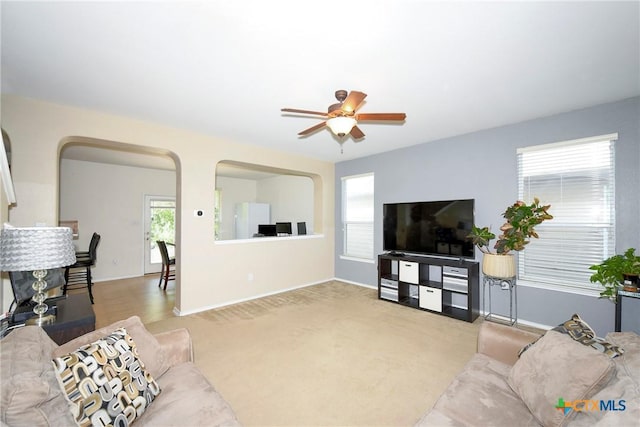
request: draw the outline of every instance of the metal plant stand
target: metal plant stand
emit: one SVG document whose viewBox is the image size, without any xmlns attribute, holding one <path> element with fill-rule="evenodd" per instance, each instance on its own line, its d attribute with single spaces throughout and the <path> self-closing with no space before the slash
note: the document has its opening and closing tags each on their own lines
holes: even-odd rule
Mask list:
<svg viewBox="0 0 640 427">
<path fill-rule="evenodd" d="M 496 321 L 501 323 L 505 323 L 503 315 L 499 320 L 497 317 L 498 315 L 492 311 L 491 298 L 491 288 L 495 285 L 500 286 L 501 289 L 508 289 L 509 293 L 509 317 L 506 323 L 511 326 L 517 324 L 517 298 L 516 277 L 506 278 L 498 278 L 485 275 L 483 278 L 483 312 L 485 313 L 484 318 L 490 321 Z M 485 289 L 488 289 L 489 294 L 488 301 L 486 295 Z M 487 301 L 488 303 L 488 311 L 487 308 Z"/>
<path fill-rule="evenodd" d="M 619 332 L 622 331 L 622 310 L 623 298 L 629 298 L 640 299 L 640 292 L 632 292 L 621 290 L 620 289 L 617 293 L 616 307 L 615 312 L 615 332 Z M 634 331 L 636 332 L 640 332 L 640 331 Z"/>
</svg>

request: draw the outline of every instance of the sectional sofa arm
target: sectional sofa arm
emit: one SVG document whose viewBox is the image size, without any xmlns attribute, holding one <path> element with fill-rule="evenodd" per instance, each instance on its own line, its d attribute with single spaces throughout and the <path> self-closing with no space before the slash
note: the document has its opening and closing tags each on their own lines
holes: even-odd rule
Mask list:
<svg viewBox="0 0 640 427">
<path fill-rule="evenodd" d="M 478 336 L 477 351 L 501 362 L 512 365 L 518 360 L 518 353 L 523 347 L 539 338 L 539 334 L 519 329 L 513 327 L 485 321 L 481 324 Z"/>
<path fill-rule="evenodd" d="M 176 329 L 159 333 L 154 335 L 163 350 L 164 350 L 166 358 L 166 362 L 168 366 L 174 366 L 181 363 L 193 361 L 193 351 L 192 340 L 189 331 L 185 328 Z"/>
</svg>

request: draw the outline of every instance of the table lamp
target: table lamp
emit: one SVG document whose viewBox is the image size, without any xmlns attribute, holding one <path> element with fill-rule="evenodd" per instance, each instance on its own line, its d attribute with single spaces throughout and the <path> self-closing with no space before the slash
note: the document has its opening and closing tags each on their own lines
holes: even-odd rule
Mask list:
<svg viewBox="0 0 640 427">
<path fill-rule="evenodd" d="M 32 271 L 35 279 L 32 287 L 35 292 L 32 299 L 37 305 L 33 308 L 34 316 L 26 321 L 26 324 L 41 326 L 55 322 L 55 315 L 47 314 L 48 306 L 45 302 L 46 296 L 43 291 L 47 286 L 45 279 L 48 269 L 59 268 L 75 263 L 75 248 L 72 241 L 72 230 L 67 227 L 5 227 L 0 234 L 0 271 Z"/>
</svg>

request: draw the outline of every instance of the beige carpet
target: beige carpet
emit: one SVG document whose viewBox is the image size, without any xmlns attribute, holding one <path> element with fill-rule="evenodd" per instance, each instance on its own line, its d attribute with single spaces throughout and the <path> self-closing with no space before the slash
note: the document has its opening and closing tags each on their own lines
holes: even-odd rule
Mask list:
<svg viewBox="0 0 640 427">
<path fill-rule="evenodd" d="M 475 351 L 479 320 L 472 324 L 378 300 L 375 290 L 337 282 L 331 282 L 202 313 L 164 320 L 146 325 L 154 333 L 178 327 L 187 327 L 193 336 L 196 363 L 234 409 L 240 421 L 246 426 L 397 426 L 412 425 L 434 402 Z"/>
</svg>

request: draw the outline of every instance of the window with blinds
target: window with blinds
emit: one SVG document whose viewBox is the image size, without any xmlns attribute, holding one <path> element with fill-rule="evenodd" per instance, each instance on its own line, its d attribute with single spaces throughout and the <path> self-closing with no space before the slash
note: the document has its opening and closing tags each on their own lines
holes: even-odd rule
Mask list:
<svg viewBox="0 0 640 427">
<path fill-rule="evenodd" d="M 343 239 L 344 245 L 343 252 L 343 256 L 353 258 L 373 260 L 373 234 L 374 206 L 374 174 L 368 174 L 346 177 L 342 178 L 342 203 Z"/>
<path fill-rule="evenodd" d="M 536 227 L 540 238 L 532 241 L 524 251 L 518 252 L 518 280 L 560 286 L 577 291 L 596 289 L 598 284 L 591 284 L 589 278 L 593 272 L 588 268 L 615 254 L 615 193 L 614 144 L 617 134 L 589 138 L 522 148 L 517 153 L 519 189 L 519 199 L 529 203 L 537 196 L 544 205 L 551 204 L 549 212 L 554 218 Z"/>
</svg>

